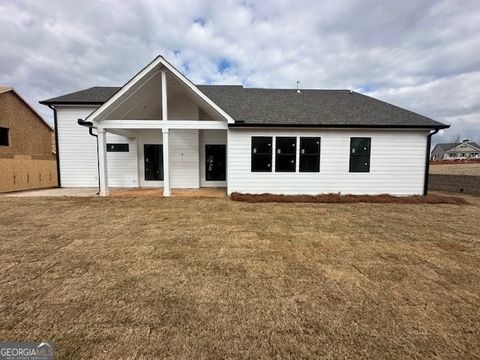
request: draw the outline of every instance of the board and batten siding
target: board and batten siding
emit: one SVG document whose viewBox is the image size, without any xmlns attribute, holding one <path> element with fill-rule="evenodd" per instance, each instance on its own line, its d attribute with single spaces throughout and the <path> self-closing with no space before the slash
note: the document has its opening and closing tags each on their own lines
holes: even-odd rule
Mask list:
<svg viewBox="0 0 480 360">
<path fill-rule="evenodd" d="M 95 110 L 95 107 L 57 107 L 57 125 L 61 183 L 62 187 L 98 187 L 98 181 L 96 138 L 89 135 L 87 127 L 78 125 L 77 121 L 79 118 L 84 119 Z M 109 187 L 138 187 L 137 143 L 135 139 L 128 139 L 124 137 L 112 134 L 107 134 L 107 143 L 129 143 L 129 152 L 108 152 L 107 157 Z"/>
<path fill-rule="evenodd" d="M 419 195 L 423 193 L 425 169 L 427 132 L 415 130 L 305 130 L 290 130 L 228 129 L 228 194 L 235 192 L 247 193 L 304 194 L 338 193 L 347 194 L 368 194 Z M 296 172 L 275 172 L 275 136 L 297 136 Z M 272 172 L 251 172 L 251 140 L 252 136 L 273 136 Z M 321 137 L 320 172 L 313 173 L 299 172 L 299 137 Z M 371 137 L 370 173 L 349 173 L 350 137 Z"/>
</svg>

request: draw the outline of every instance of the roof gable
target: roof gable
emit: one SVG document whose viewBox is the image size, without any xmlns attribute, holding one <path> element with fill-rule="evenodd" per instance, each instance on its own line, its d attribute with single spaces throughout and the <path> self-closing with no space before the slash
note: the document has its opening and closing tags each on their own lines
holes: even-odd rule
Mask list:
<svg viewBox="0 0 480 360">
<path fill-rule="evenodd" d="M 176 80 L 182 84 L 208 106 L 216 112 L 229 123 L 233 123 L 234 121 L 228 114 L 204 94 L 189 80 L 161 56 L 156 58 L 133 77 L 122 87 L 117 90 L 112 96 L 85 119 L 87 121 L 97 122 L 101 121 L 104 116 L 113 110 L 120 104 L 133 93 L 139 89 L 142 85 L 142 81 L 147 81 L 158 72 L 162 69 L 167 71 L 174 76 Z"/>
</svg>

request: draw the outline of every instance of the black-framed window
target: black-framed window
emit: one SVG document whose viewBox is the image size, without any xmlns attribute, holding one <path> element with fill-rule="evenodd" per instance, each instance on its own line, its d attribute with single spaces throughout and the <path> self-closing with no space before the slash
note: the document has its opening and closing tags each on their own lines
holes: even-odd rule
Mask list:
<svg viewBox="0 0 480 360">
<path fill-rule="evenodd" d="M 275 172 L 296 172 L 296 137 L 276 137 L 276 159 Z"/>
<path fill-rule="evenodd" d="M 251 172 L 272 172 L 272 137 L 251 137 Z"/>
<path fill-rule="evenodd" d="M 1 127 L 0 128 L 0 146 L 9 146 L 9 128 Z"/>
<path fill-rule="evenodd" d="M 300 140 L 299 172 L 320 172 L 320 145 L 321 139 L 318 137 L 301 137 Z"/>
<path fill-rule="evenodd" d="M 350 140 L 350 161 L 349 172 L 370 172 L 370 158 L 371 138 L 352 137 Z"/>
<path fill-rule="evenodd" d="M 107 152 L 129 152 L 129 144 L 127 143 L 107 143 L 106 148 Z"/>
</svg>

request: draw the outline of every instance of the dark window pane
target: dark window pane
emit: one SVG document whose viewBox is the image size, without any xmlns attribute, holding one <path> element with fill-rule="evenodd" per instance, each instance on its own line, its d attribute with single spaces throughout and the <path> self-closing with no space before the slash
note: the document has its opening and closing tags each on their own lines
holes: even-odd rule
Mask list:
<svg viewBox="0 0 480 360">
<path fill-rule="evenodd" d="M 291 154 L 295 155 L 296 153 L 296 138 L 294 137 L 276 137 L 276 154 Z"/>
<path fill-rule="evenodd" d="M 271 155 L 259 154 L 252 154 L 252 171 L 255 172 L 271 172 Z"/>
<path fill-rule="evenodd" d="M 8 128 L 0 127 L 0 146 L 9 146 L 9 130 Z"/>
<path fill-rule="evenodd" d="M 278 172 L 295 172 L 296 168 L 295 155 L 278 155 L 277 153 L 276 160 L 276 167 L 275 171 Z"/>
<path fill-rule="evenodd" d="M 163 180 L 163 145 L 155 144 L 144 144 L 144 154 L 145 176 L 145 181 L 156 181 Z"/>
<path fill-rule="evenodd" d="M 275 172 L 296 172 L 296 137 L 276 137 L 276 163 Z"/>
<path fill-rule="evenodd" d="M 300 137 L 300 162 L 299 166 L 300 172 L 320 172 L 320 137 Z"/>
<path fill-rule="evenodd" d="M 369 172 L 370 166 L 370 156 L 371 138 L 356 138 L 352 137 L 350 144 L 350 161 L 349 172 Z"/>
<path fill-rule="evenodd" d="M 365 155 L 370 154 L 370 138 L 351 138 L 351 154 L 361 155 Z"/>
<path fill-rule="evenodd" d="M 368 155 L 359 155 L 355 156 L 351 156 L 350 161 L 350 172 L 369 172 L 370 162 L 370 156 Z"/>
<path fill-rule="evenodd" d="M 129 144 L 127 143 L 110 143 L 106 145 L 106 148 L 107 152 L 129 152 Z"/>
<path fill-rule="evenodd" d="M 319 164 L 319 155 L 301 155 L 300 160 L 300 172 L 318 172 L 320 171 Z"/>
<path fill-rule="evenodd" d="M 319 154 L 320 152 L 320 138 L 316 137 L 310 137 L 306 138 L 302 137 L 301 139 L 300 137 L 300 153 L 301 155 L 306 154 Z"/>
<path fill-rule="evenodd" d="M 271 162 L 272 164 L 272 137 L 252 137 L 251 162 L 251 172 L 272 172 Z"/>
<path fill-rule="evenodd" d="M 259 154 L 261 153 L 266 154 L 271 154 L 272 148 L 272 137 L 252 137 L 252 153 Z"/>
</svg>

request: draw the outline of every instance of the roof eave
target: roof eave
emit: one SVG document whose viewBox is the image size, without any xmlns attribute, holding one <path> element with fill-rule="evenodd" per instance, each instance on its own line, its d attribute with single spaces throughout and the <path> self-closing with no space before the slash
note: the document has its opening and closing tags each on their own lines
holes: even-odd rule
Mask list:
<svg viewBox="0 0 480 360">
<path fill-rule="evenodd" d="M 54 101 L 46 100 L 42 100 L 44 101 L 39 101 L 40 104 L 48 106 L 51 105 L 101 105 L 105 102 L 103 101 L 94 102 L 92 101 L 88 101 L 84 102 L 80 101 L 58 101 L 52 100 Z"/>
<path fill-rule="evenodd" d="M 228 124 L 228 128 L 267 128 L 272 127 L 279 128 L 277 127 L 298 128 L 380 128 L 403 129 L 445 129 L 450 127 L 450 125 L 441 124 L 437 125 L 384 125 L 362 124 L 278 124 L 238 123 L 239 122 L 232 124 Z"/>
</svg>

